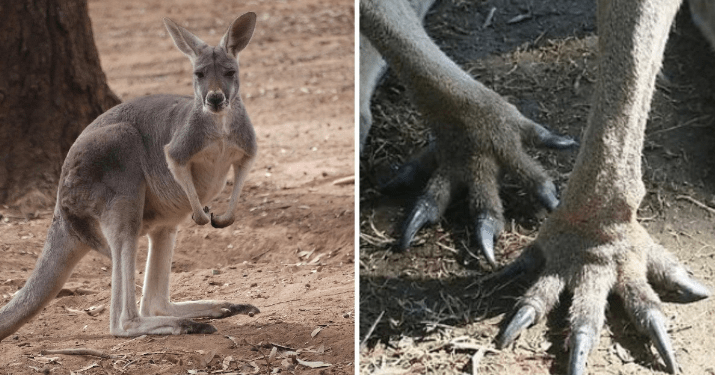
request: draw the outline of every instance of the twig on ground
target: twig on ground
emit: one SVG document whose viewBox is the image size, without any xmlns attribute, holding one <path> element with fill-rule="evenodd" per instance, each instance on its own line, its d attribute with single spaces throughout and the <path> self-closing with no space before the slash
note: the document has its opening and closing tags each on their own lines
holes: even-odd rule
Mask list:
<svg viewBox="0 0 715 375">
<path fill-rule="evenodd" d="M 142 335 L 137 337 L 136 337 L 121 343 L 114 346 L 111 350 L 111 351 L 115 351 L 122 347 L 123 346 L 131 342 L 142 339 L 147 337 L 147 335 Z"/>
<path fill-rule="evenodd" d="M 686 200 L 707 211 L 712 214 L 715 214 L 715 209 L 714 209 L 699 201 L 690 196 L 680 195 L 681 196 L 676 196 L 676 200 Z"/>
<path fill-rule="evenodd" d="M 360 345 L 361 350 L 365 348 L 367 343 L 367 341 L 371 336 L 377 325 L 380 321 L 384 315 L 385 311 L 383 310 L 370 328 L 367 333 Z"/>
<path fill-rule="evenodd" d="M 122 359 L 126 357 L 125 355 L 108 354 L 97 350 L 85 348 L 70 348 L 66 349 L 54 349 L 42 350 L 40 353 L 43 355 L 64 354 L 65 355 L 80 355 L 93 356 L 108 359 Z"/>
<path fill-rule="evenodd" d="M 479 363 L 483 357 L 485 352 L 485 348 L 484 347 L 480 347 L 476 353 L 472 356 L 471 360 L 472 370 L 472 374 L 474 375 L 478 375 L 478 369 Z"/>
<path fill-rule="evenodd" d="M 355 181 L 355 176 L 353 175 L 351 176 L 345 177 L 337 179 L 332 182 L 333 185 L 342 185 L 353 184 Z"/>
</svg>

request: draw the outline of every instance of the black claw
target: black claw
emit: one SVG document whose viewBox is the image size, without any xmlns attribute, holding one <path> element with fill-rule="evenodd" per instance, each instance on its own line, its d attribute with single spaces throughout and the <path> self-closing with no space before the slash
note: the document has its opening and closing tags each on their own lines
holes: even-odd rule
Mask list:
<svg viewBox="0 0 715 375">
<path fill-rule="evenodd" d="M 439 218 L 439 209 L 435 201 L 430 195 L 424 194 L 418 198 L 415 204 L 403 225 L 402 232 L 402 236 L 399 241 L 398 246 L 398 251 L 403 251 L 408 248 L 417 231 L 422 228 L 425 224 L 435 224 Z"/>
<path fill-rule="evenodd" d="M 542 127 L 538 127 L 537 129 L 538 135 L 537 133 L 538 140 L 541 146 L 545 147 L 559 150 L 574 149 L 578 147 L 579 143 L 574 139 L 568 136 L 561 136 L 557 135 Z"/>
<path fill-rule="evenodd" d="M 647 327 L 646 330 L 647 332 L 665 363 L 667 372 L 673 374 L 676 372 L 677 366 L 675 356 L 665 324 L 665 318 L 661 312 L 655 309 L 651 309 L 646 312 L 645 317 Z"/>
<path fill-rule="evenodd" d="M 256 314 L 260 313 L 260 310 L 254 306 L 249 304 L 234 304 L 229 307 L 232 316 L 233 315 L 240 314 L 252 316 Z"/>
<path fill-rule="evenodd" d="M 210 209 L 208 206 L 205 206 L 203 209 L 203 210 L 205 213 L 209 213 Z"/>
<path fill-rule="evenodd" d="M 587 359 L 589 355 L 596 337 L 596 334 L 590 329 L 582 327 L 573 333 L 570 339 L 570 354 L 568 375 L 580 375 L 585 373 Z"/>
<path fill-rule="evenodd" d="M 492 267 L 497 267 L 494 254 L 494 239 L 499 236 L 499 235 L 503 229 L 503 222 L 491 215 L 487 214 L 482 214 L 477 217 L 474 233 L 475 240 L 480 250 Z"/>
<path fill-rule="evenodd" d="M 514 340 L 522 331 L 530 326 L 535 322 L 536 316 L 536 311 L 534 307 L 529 305 L 523 305 L 517 312 L 511 320 L 508 325 L 499 338 L 497 344 L 498 348 L 503 348 L 511 344 Z"/>
<path fill-rule="evenodd" d="M 181 322 L 182 331 L 187 334 L 211 334 L 216 332 L 218 330 L 213 326 L 206 323 L 201 323 L 190 320 L 186 320 Z"/>
<path fill-rule="evenodd" d="M 678 301 L 682 303 L 688 303 L 698 301 L 708 297 L 712 294 L 709 289 L 688 275 L 683 270 L 683 272 L 675 276 L 673 280 L 675 284 Z"/>
<path fill-rule="evenodd" d="M 536 193 L 537 198 L 545 208 L 551 212 L 556 209 L 559 203 L 557 196 L 557 191 L 555 186 L 552 181 L 548 180 L 536 188 L 535 195 Z"/>
</svg>

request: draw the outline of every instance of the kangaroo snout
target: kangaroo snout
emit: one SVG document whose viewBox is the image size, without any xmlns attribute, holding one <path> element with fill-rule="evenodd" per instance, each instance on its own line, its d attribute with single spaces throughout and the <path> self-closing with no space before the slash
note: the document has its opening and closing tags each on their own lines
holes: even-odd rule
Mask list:
<svg viewBox="0 0 715 375">
<path fill-rule="evenodd" d="M 205 105 L 213 112 L 218 112 L 226 107 L 226 98 L 222 91 L 210 91 L 205 98 Z"/>
</svg>

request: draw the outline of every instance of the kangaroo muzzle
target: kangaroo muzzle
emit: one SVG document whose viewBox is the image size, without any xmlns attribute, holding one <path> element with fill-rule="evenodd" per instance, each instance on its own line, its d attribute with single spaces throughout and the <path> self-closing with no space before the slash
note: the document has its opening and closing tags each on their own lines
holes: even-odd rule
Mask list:
<svg viewBox="0 0 715 375">
<path fill-rule="evenodd" d="M 224 109 L 227 105 L 226 98 L 222 91 L 209 91 L 205 98 L 204 102 L 204 106 L 208 108 L 211 112 L 219 112 Z"/>
</svg>

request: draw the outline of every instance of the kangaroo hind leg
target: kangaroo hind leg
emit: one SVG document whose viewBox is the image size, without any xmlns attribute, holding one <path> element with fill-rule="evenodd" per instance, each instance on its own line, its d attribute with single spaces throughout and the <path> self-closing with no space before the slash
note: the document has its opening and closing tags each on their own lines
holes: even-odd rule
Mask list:
<svg viewBox="0 0 715 375">
<path fill-rule="evenodd" d="M 108 219 L 102 222 L 102 229 L 110 246 L 112 258 L 112 295 L 110 311 L 110 333 L 117 336 L 135 336 L 147 334 L 159 334 L 213 333 L 217 330 L 209 324 L 195 322 L 187 319 L 165 316 L 147 317 L 140 315 L 136 305 L 135 284 L 135 264 L 138 239 L 140 230 L 141 203 L 137 199 L 117 198 L 112 205 L 110 214 L 104 216 Z"/>
<path fill-rule="evenodd" d="M 176 227 L 153 229 L 149 234 L 149 251 L 147 259 L 143 292 L 140 309 L 141 315 L 145 317 L 170 316 L 181 318 L 223 318 L 239 314 L 253 315 L 260 312 L 255 306 L 248 304 L 235 304 L 225 301 L 208 300 L 177 302 L 170 302 L 169 283 L 171 264 L 176 236 Z"/>
</svg>

